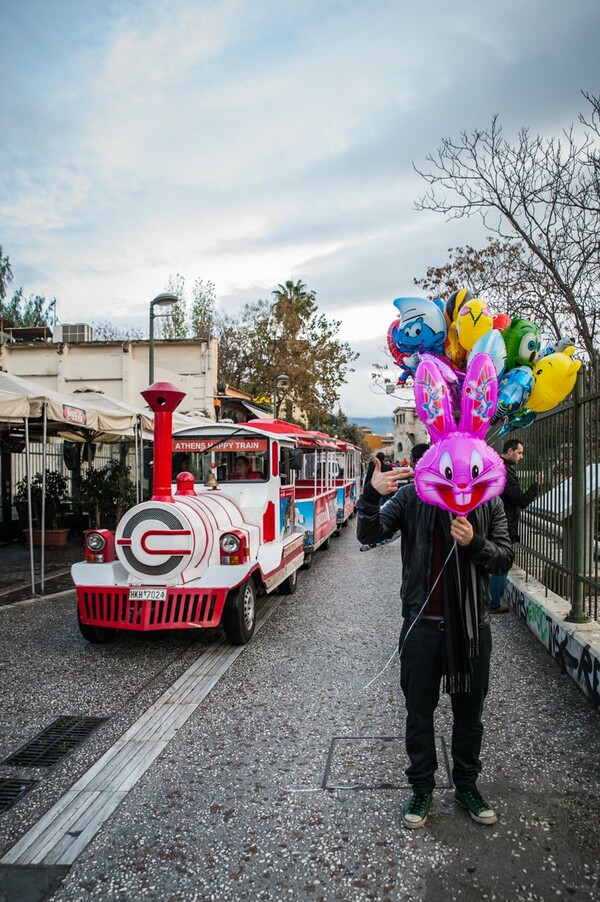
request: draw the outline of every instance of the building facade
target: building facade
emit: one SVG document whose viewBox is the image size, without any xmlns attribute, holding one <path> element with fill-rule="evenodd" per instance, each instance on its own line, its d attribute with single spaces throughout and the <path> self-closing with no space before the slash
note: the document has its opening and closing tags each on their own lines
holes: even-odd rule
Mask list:
<svg viewBox="0 0 600 902">
<path fill-rule="evenodd" d="M 393 413 L 394 435 L 393 443 L 394 451 L 394 459 L 400 462 L 409 460 L 412 447 L 416 444 L 430 442 L 426 428 L 418 416 L 414 404 L 407 403 L 394 409 Z"/>
<path fill-rule="evenodd" d="M 140 393 L 149 386 L 149 342 L 144 340 L 116 341 L 52 342 L 53 341 L 9 342 L 0 345 L 0 369 L 45 387 L 68 394 L 89 388 L 137 407 L 145 405 Z M 215 400 L 217 389 L 218 340 L 184 340 L 154 341 L 153 349 L 154 367 L 154 381 L 171 382 L 187 394 L 177 410 L 182 413 L 215 418 Z"/>
</svg>

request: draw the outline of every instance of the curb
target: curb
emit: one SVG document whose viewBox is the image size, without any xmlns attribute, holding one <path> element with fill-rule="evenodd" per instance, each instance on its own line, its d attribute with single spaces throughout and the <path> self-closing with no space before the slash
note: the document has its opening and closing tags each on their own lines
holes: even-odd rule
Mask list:
<svg viewBox="0 0 600 902">
<path fill-rule="evenodd" d="M 600 623 L 594 620 L 584 623 L 570 623 L 566 619 L 570 611 L 570 605 L 568 601 L 547 590 L 545 586 L 533 579 L 527 577 L 525 571 L 515 568 L 510 571 L 506 592 L 504 597 L 517 617 L 524 622 L 557 663 L 563 672 L 568 674 L 577 684 L 594 708 L 600 708 Z"/>
</svg>

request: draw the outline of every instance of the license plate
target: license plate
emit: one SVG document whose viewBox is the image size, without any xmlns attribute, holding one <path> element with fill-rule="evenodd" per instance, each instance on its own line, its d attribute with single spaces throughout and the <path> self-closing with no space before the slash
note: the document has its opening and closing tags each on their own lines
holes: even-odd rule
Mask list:
<svg viewBox="0 0 600 902">
<path fill-rule="evenodd" d="M 136 601 L 164 601 L 167 597 L 167 588 L 134 587 L 129 589 L 129 599 Z"/>
</svg>

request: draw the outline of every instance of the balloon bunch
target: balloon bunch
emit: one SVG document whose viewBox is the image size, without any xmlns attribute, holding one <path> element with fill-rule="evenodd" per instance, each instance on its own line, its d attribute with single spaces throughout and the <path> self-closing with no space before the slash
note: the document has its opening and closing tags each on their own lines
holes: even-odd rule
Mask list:
<svg viewBox="0 0 600 902">
<path fill-rule="evenodd" d="M 581 362 L 573 359 L 575 344 L 570 338 L 564 338 L 541 350 L 540 327 L 533 322 L 501 313 L 495 315 L 482 298 L 474 297 L 468 289 L 463 288 L 451 294 L 446 301 L 412 297 L 400 297 L 392 301 L 399 314 L 388 328 L 388 346 L 394 360 L 401 369 L 397 384 L 402 385 L 412 376 L 413 380 L 420 362 L 428 355 L 436 361 L 442 375 L 451 392 L 459 393 L 469 365 L 478 354 L 486 354 L 491 358 L 498 381 L 497 407 L 493 422 L 499 426 L 498 435 L 502 436 L 516 428 L 525 428 L 533 423 L 539 412 L 546 411 L 563 401 L 573 389 Z"/>
<path fill-rule="evenodd" d="M 506 482 L 506 470 L 502 458 L 484 440 L 497 404 L 498 380 L 494 364 L 490 356 L 483 352 L 474 356 L 467 366 L 460 399 L 460 419 L 457 426 L 449 385 L 438 362 L 429 354 L 418 364 L 414 381 L 416 410 L 431 436 L 432 444 L 417 464 L 415 470 L 415 488 L 418 495 L 424 502 L 438 506 L 455 514 L 465 516 L 476 507 L 500 494 Z"/>
</svg>

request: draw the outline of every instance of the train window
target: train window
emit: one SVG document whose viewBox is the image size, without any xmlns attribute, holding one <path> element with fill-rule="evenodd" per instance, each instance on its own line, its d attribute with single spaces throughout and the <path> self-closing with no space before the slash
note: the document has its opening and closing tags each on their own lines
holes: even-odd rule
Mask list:
<svg viewBox="0 0 600 902">
<path fill-rule="evenodd" d="M 217 470 L 220 475 L 218 481 L 247 481 L 266 480 L 268 472 L 268 462 L 266 452 L 259 452 L 249 455 L 230 452 L 225 452 L 218 455 L 218 461 Z"/>
</svg>

